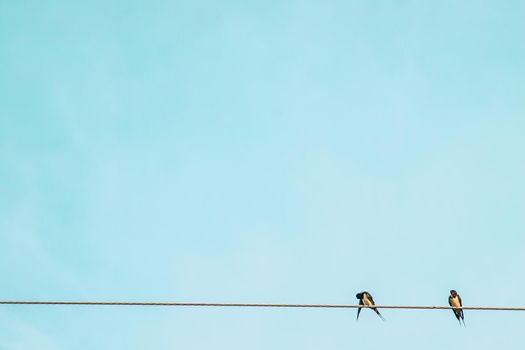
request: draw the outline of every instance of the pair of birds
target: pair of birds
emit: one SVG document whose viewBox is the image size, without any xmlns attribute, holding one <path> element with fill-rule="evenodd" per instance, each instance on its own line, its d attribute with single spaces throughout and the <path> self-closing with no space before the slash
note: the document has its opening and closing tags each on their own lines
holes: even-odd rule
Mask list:
<svg viewBox="0 0 525 350">
<path fill-rule="evenodd" d="M 465 325 L 464 317 L 464 313 L 462 308 L 462 301 L 460 297 L 455 290 L 451 290 L 448 300 L 450 306 L 453 307 L 453 311 L 455 316 L 461 326 L 461 321 L 463 321 L 463 325 Z M 364 291 L 356 294 L 356 298 L 359 299 L 359 305 L 369 306 L 384 322 L 385 319 L 376 308 L 370 307 L 375 305 L 373 298 L 370 293 Z M 358 308 L 357 315 L 357 321 L 358 319 L 362 308 Z"/>
</svg>

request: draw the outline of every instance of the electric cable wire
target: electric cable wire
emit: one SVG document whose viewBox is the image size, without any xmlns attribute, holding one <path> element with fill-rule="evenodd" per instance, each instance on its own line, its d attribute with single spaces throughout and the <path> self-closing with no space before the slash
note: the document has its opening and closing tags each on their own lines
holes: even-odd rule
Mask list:
<svg viewBox="0 0 525 350">
<path fill-rule="evenodd" d="M 525 307 L 478 306 L 464 306 L 460 308 L 448 306 L 406 305 L 375 305 L 371 306 L 348 304 L 301 304 L 279 303 L 231 303 L 209 302 L 152 302 L 130 301 L 60 301 L 44 300 L 40 301 L 22 300 L 0 300 L 0 305 L 26 305 L 85 306 L 136 306 L 169 307 L 224 307 L 247 308 L 321 308 L 344 309 L 370 308 L 387 309 L 414 310 L 445 310 L 456 309 L 486 311 L 525 311 Z"/>
</svg>

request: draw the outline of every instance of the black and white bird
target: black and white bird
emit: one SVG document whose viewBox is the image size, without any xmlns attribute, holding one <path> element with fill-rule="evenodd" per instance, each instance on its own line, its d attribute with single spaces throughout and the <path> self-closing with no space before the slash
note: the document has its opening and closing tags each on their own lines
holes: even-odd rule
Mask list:
<svg viewBox="0 0 525 350">
<path fill-rule="evenodd" d="M 462 301 L 460 296 L 459 296 L 455 290 L 451 290 L 449 298 L 448 297 L 449 305 L 454 308 L 452 309 L 454 313 L 454 314 L 458 321 L 461 326 L 461 321 L 463 321 L 463 325 L 465 326 L 464 315 L 463 309 L 461 309 L 462 305 Z"/>
<path fill-rule="evenodd" d="M 376 304 L 375 303 L 370 293 L 369 293 L 365 291 L 356 294 L 356 298 L 359 299 L 359 305 L 369 306 L 373 306 Z M 377 309 L 378 308 L 370 308 L 384 321 L 385 321 L 384 317 L 383 317 Z M 357 315 L 357 321 L 359 318 L 360 313 L 362 309 L 362 308 L 358 308 Z"/>
</svg>

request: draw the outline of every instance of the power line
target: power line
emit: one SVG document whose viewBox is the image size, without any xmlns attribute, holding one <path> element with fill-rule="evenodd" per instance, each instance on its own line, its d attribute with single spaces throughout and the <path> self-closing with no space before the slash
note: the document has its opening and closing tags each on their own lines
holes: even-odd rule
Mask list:
<svg viewBox="0 0 525 350">
<path fill-rule="evenodd" d="M 422 310 L 442 310 L 455 309 L 450 306 L 413 306 L 391 305 L 377 305 L 371 306 L 347 304 L 275 304 L 253 303 L 223 303 L 201 302 L 134 302 L 112 301 L 22 301 L 0 300 L 0 304 L 7 305 L 65 305 L 88 306 L 147 306 L 170 307 L 229 307 L 246 308 L 250 307 L 261 308 L 335 308 L 339 309 L 350 308 L 354 309 L 359 308 L 397 309 Z M 475 306 L 464 306 L 460 309 L 467 310 L 492 311 L 525 311 L 525 307 L 497 307 Z"/>
</svg>

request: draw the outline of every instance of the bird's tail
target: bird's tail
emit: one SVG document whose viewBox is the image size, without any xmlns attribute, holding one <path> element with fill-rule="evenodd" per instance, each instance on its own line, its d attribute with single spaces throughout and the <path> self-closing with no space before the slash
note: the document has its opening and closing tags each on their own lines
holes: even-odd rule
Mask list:
<svg viewBox="0 0 525 350">
<path fill-rule="evenodd" d="M 374 310 L 376 314 L 384 321 L 386 321 L 386 320 L 380 313 L 377 309 L 378 308 L 373 308 L 373 312 Z"/>
</svg>

